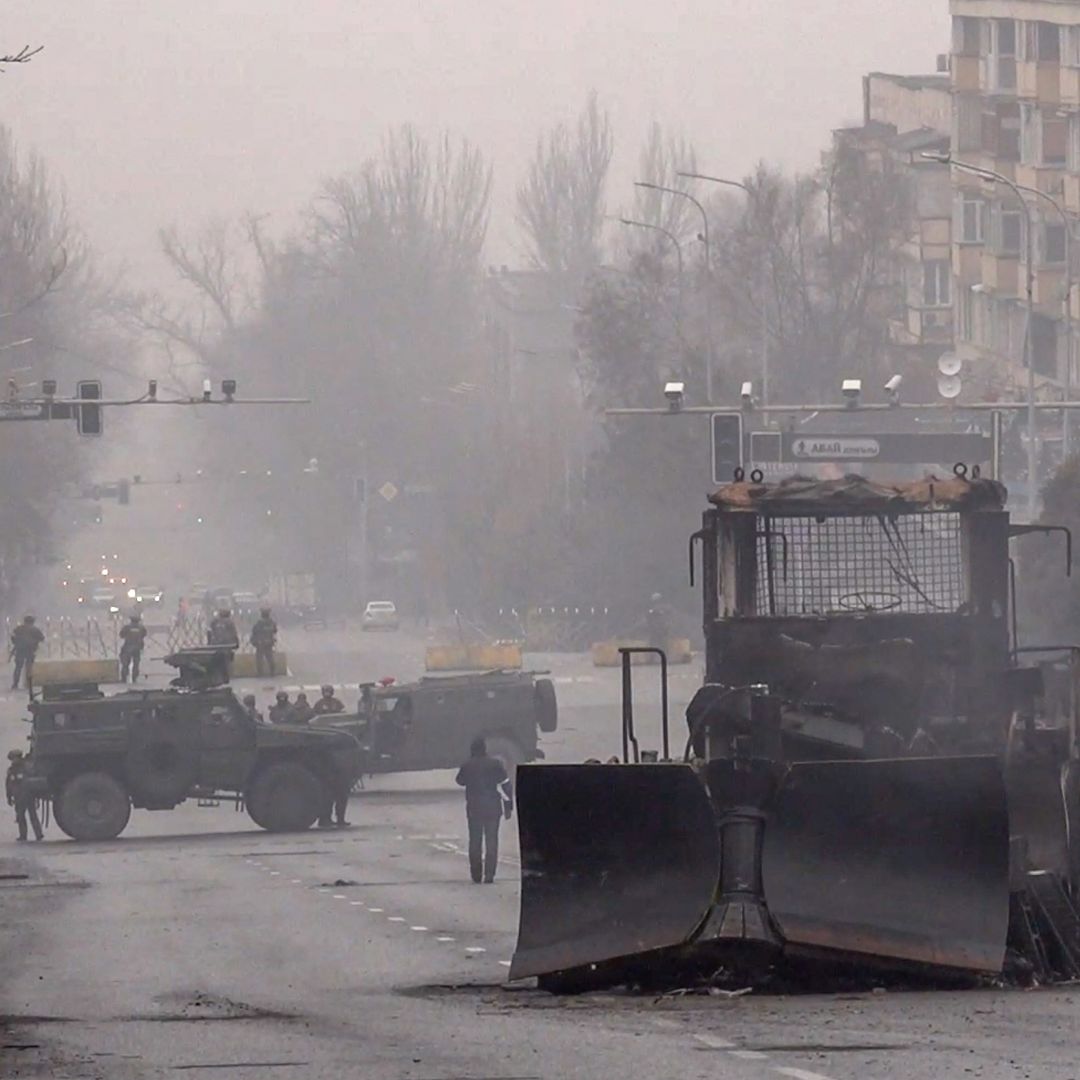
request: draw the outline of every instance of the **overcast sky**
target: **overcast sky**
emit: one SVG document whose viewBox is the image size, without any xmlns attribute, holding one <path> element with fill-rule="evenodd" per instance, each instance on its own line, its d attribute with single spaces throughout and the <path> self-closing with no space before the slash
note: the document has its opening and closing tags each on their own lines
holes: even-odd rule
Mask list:
<svg viewBox="0 0 1080 1080">
<path fill-rule="evenodd" d="M 9 69 L 0 82 L 1 116 L 24 147 L 39 150 L 66 185 L 73 209 L 102 255 L 156 277 L 155 232 L 163 224 L 195 225 L 206 218 L 256 210 L 284 229 L 323 176 L 349 168 L 374 151 L 386 126 L 410 121 L 431 135 L 445 127 L 480 144 L 495 164 L 497 213 L 490 239 L 490 261 L 513 261 L 512 193 L 540 129 L 576 114 L 590 89 L 596 89 L 616 124 L 617 164 L 612 202 L 621 199 L 643 132 L 654 119 L 694 140 L 703 168 L 741 176 L 762 156 L 795 167 L 812 165 L 831 128 L 860 116 L 860 76 L 867 71 L 931 72 L 936 53 L 947 50 L 948 12 L 945 0 L 446 0 L 3 0 L 0 47 L 45 44 L 45 51 L 26 67 Z"/>
</svg>

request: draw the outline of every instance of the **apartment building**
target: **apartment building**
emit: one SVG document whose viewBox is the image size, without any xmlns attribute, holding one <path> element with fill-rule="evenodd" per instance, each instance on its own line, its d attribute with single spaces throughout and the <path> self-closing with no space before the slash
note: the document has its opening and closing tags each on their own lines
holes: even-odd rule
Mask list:
<svg viewBox="0 0 1080 1080">
<path fill-rule="evenodd" d="M 1075 0 L 951 0 L 952 158 L 999 174 L 1032 192 L 1025 195 L 1033 225 L 1030 245 L 1034 306 L 1030 338 L 1034 368 L 1043 398 L 1054 399 L 1078 383 L 1075 321 L 1080 315 L 1080 297 L 1073 283 L 1077 251 L 1067 231 L 1066 215 L 1080 215 L 1080 3 Z M 1009 187 L 954 169 L 955 206 L 952 259 L 957 354 L 964 360 L 965 383 L 970 391 L 1006 396 L 1026 384 L 1027 374 L 1022 364 L 1029 248 L 1023 209 Z"/>
<path fill-rule="evenodd" d="M 889 169 L 910 188 L 911 230 L 897 250 L 893 272 L 897 287 L 889 327 L 888 347 L 891 370 L 904 375 L 906 392 L 918 399 L 932 399 L 936 394 L 937 358 L 953 348 L 953 326 L 951 252 L 953 220 L 953 195 L 948 166 L 923 158 L 923 151 L 943 152 L 949 149 L 952 106 L 949 75 L 936 74 L 911 76 L 876 72 L 864 76 L 862 124 L 833 131 L 834 146 L 854 149 L 868 168 Z"/>
</svg>

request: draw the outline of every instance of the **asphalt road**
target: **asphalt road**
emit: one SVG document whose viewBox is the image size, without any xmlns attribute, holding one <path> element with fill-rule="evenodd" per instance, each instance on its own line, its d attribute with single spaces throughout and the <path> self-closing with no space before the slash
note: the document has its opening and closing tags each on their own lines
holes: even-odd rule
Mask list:
<svg viewBox="0 0 1080 1080">
<path fill-rule="evenodd" d="M 377 778 L 350 806 L 351 828 L 286 836 L 266 835 L 230 808 L 182 807 L 170 813 L 135 812 L 126 835 L 111 844 L 73 844 L 52 830 L 39 846 L 0 841 L 0 1010 L 5 1016 L 0 1062 L 2 1077 L 362 1077 L 366 1080 L 491 1080 L 709 1077 L 730 1080 L 1004 1077 L 1079 1077 L 1078 990 L 872 993 L 793 997 L 641 997 L 610 993 L 562 1000 L 504 982 L 517 926 L 517 844 L 512 825 L 504 829 L 499 878 L 493 886 L 472 886 L 463 858 L 463 808 L 450 773 Z M 617 745 L 617 676 L 573 658 L 540 658 L 558 679 L 561 729 L 543 745 L 555 761 L 613 752 Z M 391 661 L 406 678 L 416 642 L 387 638 L 354 652 L 346 639 L 335 649 L 296 653 L 295 681 L 364 678 Z M 0 701 L 0 731 L 11 746 L 18 709 Z M 673 682 L 673 698 L 684 704 L 696 677 L 687 670 Z"/>
</svg>

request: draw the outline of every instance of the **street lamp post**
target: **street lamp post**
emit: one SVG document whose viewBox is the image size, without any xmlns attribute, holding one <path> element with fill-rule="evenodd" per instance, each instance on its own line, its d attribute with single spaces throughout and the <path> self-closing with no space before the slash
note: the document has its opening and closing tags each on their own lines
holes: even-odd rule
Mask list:
<svg viewBox="0 0 1080 1080">
<path fill-rule="evenodd" d="M 706 400 L 711 404 L 714 400 L 713 386 L 714 378 L 714 333 L 712 288 L 713 284 L 708 215 L 702 203 L 688 192 L 649 182 L 636 181 L 635 186 L 641 188 L 682 197 L 694 205 L 700 214 L 702 221 L 702 239 L 705 256 L 706 280 L 705 314 L 706 318 Z"/>
<path fill-rule="evenodd" d="M 641 228 L 657 232 L 663 235 L 671 242 L 675 249 L 677 257 L 677 315 L 676 320 L 680 341 L 682 338 L 683 290 L 684 260 L 681 244 L 676 236 L 670 231 L 657 225 L 627 218 L 618 218 L 623 226 Z"/>
<path fill-rule="evenodd" d="M 927 159 L 950 165 L 960 171 L 987 181 L 1004 183 L 1014 194 L 1022 209 L 1025 224 L 1026 292 L 1025 325 L 1023 340 L 1023 362 L 1027 368 L 1028 441 L 1027 454 L 1028 478 L 1027 506 L 1029 521 L 1035 521 L 1037 502 L 1037 463 L 1035 394 L 1036 390 L 1031 341 L 1032 317 L 1034 304 L 1033 225 L 1030 205 L 1024 197 L 1021 188 L 1012 180 L 1000 173 L 966 162 L 956 160 L 948 153 L 924 151 L 921 156 Z"/>
<path fill-rule="evenodd" d="M 760 271 L 761 277 L 760 377 L 761 379 L 760 398 L 761 404 L 767 404 L 769 392 L 769 332 L 767 295 L 768 291 L 768 262 L 766 258 L 763 238 L 762 254 Z M 701 180 L 740 189 L 756 204 L 757 198 L 756 192 L 744 182 L 693 172 L 680 172 L 675 173 L 681 178 Z"/>
</svg>

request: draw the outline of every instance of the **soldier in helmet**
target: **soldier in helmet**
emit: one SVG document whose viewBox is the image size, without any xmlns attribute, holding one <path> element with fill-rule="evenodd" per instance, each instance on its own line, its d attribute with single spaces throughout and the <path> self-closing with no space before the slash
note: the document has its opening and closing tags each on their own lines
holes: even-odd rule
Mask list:
<svg viewBox="0 0 1080 1080">
<path fill-rule="evenodd" d="M 140 615 L 136 613 L 131 616 L 128 624 L 121 628 L 119 634 L 122 643 L 120 650 L 121 680 L 126 684 L 129 680 L 133 683 L 139 678 L 141 658 L 147 634 Z"/>
<path fill-rule="evenodd" d="M 262 713 L 258 710 L 255 696 L 251 693 L 243 697 L 242 701 L 245 712 L 250 719 L 257 723 L 263 723 L 263 718 Z"/>
<path fill-rule="evenodd" d="M 37 650 L 45 638 L 41 630 L 36 625 L 34 616 L 29 614 L 24 617 L 23 622 L 12 631 L 10 638 L 10 657 L 14 663 L 12 690 L 17 690 L 24 670 L 26 674 L 26 685 L 29 690 L 32 685 L 32 671 Z"/>
<path fill-rule="evenodd" d="M 237 628 L 228 609 L 221 609 L 212 621 L 208 630 L 208 645 L 215 646 L 239 648 L 239 640 Z"/>
<path fill-rule="evenodd" d="M 345 705 L 335 696 L 333 686 L 325 683 L 321 688 L 321 697 L 314 705 L 313 710 L 314 716 L 342 713 Z"/>
<path fill-rule="evenodd" d="M 263 607 L 260 613 L 260 617 L 253 625 L 250 636 L 250 644 L 255 648 L 256 670 L 258 676 L 274 674 L 274 651 L 276 644 L 278 630 L 277 623 L 273 620 L 270 607 Z"/>
<path fill-rule="evenodd" d="M 5 784 L 7 803 L 14 808 L 18 830 L 18 840 L 24 843 L 27 839 L 27 820 L 28 816 L 36 841 L 43 840 L 43 830 L 38 816 L 34 797 L 29 788 L 27 763 L 22 750 L 13 748 L 8 754 L 9 766 L 7 771 Z"/>
<path fill-rule="evenodd" d="M 301 691 L 297 693 L 295 701 L 292 706 L 292 723 L 307 725 L 315 714 L 314 710 L 310 704 L 305 692 Z"/>
<path fill-rule="evenodd" d="M 293 708 L 289 701 L 288 693 L 284 690 L 278 690 L 275 696 L 275 704 L 270 707 L 268 712 L 270 724 L 289 724 L 294 722 Z"/>
</svg>

